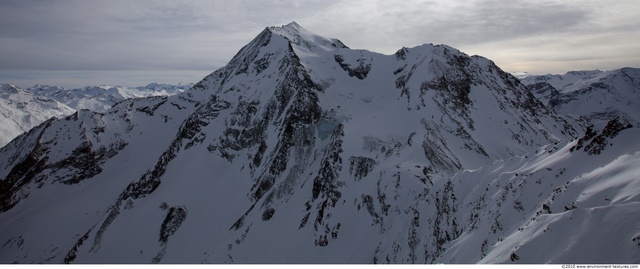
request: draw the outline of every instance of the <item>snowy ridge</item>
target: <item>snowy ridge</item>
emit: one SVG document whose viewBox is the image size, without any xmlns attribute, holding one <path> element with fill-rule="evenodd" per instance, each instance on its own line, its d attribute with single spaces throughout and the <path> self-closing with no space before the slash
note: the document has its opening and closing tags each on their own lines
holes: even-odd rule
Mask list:
<svg viewBox="0 0 640 269">
<path fill-rule="evenodd" d="M 0 84 L 0 109 L 2 113 L 0 132 L 0 147 L 4 146 L 15 137 L 42 123 L 52 117 L 63 117 L 69 115 L 78 110 L 86 109 L 98 112 L 104 112 L 117 103 L 130 98 L 138 98 L 152 96 L 165 96 L 174 95 L 189 89 L 194 84 L 178 85 L 172 85 L 152 83 L 146 86 L 136 87 L 87 86 L 83 88 L 73 89 L 68 89 L 58 86 L 37 85 L 23 90 L 13 85 L 7 84 Z"/>
<path fill-rule="evenodd" d="M 75 111 L 66 105 L 48 97 L 35 95 L 10 84 L 0 84 L 0 147 L 4 146 L 12 139 L 36 126 L 52 117 L 59 117 L 69 115 Z"/>
<path fill-rule="evenodd" d="M 331 51 L 337 48 L 349 48 L 339 40 L 334 38 L 328 38 L 317 35 L 303 28 L 295 22 L 290 23 L 281 27 L 272 26 L 267 28 L 269 32 L 282 36 L 289 40 L 293 46 L 300 49 L 300 48 L 312 51 L 319 49 L 327 51 Z"/>
<path fill-rule="evenodd" d="M 640 220 L 635 215 L 640 197 L 637 192 L 640 186 L 634 175 L 639 174 L 640 145 L 635 138 L 638 134 L 639 129 L 626 126 L 613 127 L 613 120 L 612 125 L 602 130 L 599 135 L 616 133 L 607 137 L 602 151 L 590 151 L 598 139 L 593 138 L 548 145 L 526 155 L 498 161 L 481 169 L 461 172 L 450 180 L 461 188 L 455 190 L 461 201 L 460 217 L 471 216 L 474 228 L 460 236 L 459 242 L 454 242 L 443 256 L 442 261 L 459 262 L 465 260 L 477 260 L 482 263 L 538 263 L 543 260 L 547 263 L 600 263 L 614 260 L 621 263 L 637 263 L 640 230 L 632 227 Z M 581 143 L 587 144 L 591 143 L 592 147 L 578 148 Z M 476 185 L 464 183 L 479 179 Z M 622 131 L 618 133 L 606 131 L 616 129 Z"/>
<path fill-rule="evenodd" d="M 104 112 L 120 101 L 131 98 L 136 98 L 152 96 L 168 96 L 180 93 L 190 89 L 193 84 L 177 85 L 173 85 L 152 83 L 146 86 L 134 87 L 125 87 L 117 86 L 115 87 L 103 85 L 97 86 L 89 86 L 81 88 L 71 89 L 67 89 L 57 86 L 37 85 L 24 90 L 38 96 L 44 96 L 61 102 L 76 110 L 86 109 L 98 112 Z"/>
<path fill-rule="evenodd" d="M 449 46 L 428 44 L 385 55 L 363 50 L 351 50 L 337 40 L 317 36 L 294 24 L 266 28 L 228 63 L 193 86 L 192 90 L 172 96 L 124 100 L 102 114 L 84 110 L 65 118 L 46 122 L 0 149 L 0 188 L 0 236 L 0 262 L 91 263 L 508 263 L 580 263 L 583 251 L 592 250 L 595 241 L 608 248 L 589 255 L 593 263 L 638 263 L 640 231 L 629 224 L 637 221 L 637 206 L 639 189 L 636 178 L 638 157 L 637 127 L 613 120 L 602 126 L 583 127 L 554 113 L 535 98 L 517 79 L 483 57 L 469 56 Z M 553 249 L 539 248 L 558 238 L 551 233 L 567 231 L 569 244 Z M 590 233 L 605 223 L 609 228 L 603 237 L 593 237 Z M 591 224 L 582 230 L 571 229 L 574 218 Z M 611 224 L 604 222 L 609 216 L 624 220 Z"/>
<path fill-rule="evenodd" d="M 554 74 L 540 75 L 528 75 L 521 79 L 522 83 L 526 85 L 542 82 L 548 83 L 554 87 L 558 89 L 562 89 L 568 85 L 572 84 L 579 80 L 591 78 L 596 75 L 600 74 L 604 71 L 596 70 L 585 70 L 583 71 L 572 71 L 568 72 L 563 75 Z"/>
<path fill-rule="evenodd" d="M 585 118 L 591 121 L 605 121 L 617 117 L 636 123 L 640 123 L 640 68 L 625 68 L 607 71 L 576 71 L 561 75 L 530 76 L 521 81 L 541 100 L 558 113 L 564 115 L 572 115 Z"/>
<path fill-rule="evenodd" d="M 531 76 L 533 75 L 527 72 L 511 72 L 512 75 L 521 80 L 527 77 Z"/>
</svg>

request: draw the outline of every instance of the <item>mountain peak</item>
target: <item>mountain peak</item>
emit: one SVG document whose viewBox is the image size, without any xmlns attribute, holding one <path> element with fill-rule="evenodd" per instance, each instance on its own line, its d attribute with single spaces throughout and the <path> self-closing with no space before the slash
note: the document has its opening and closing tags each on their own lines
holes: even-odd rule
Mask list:
<svg viewBox="0 0 640 269">
<path fill-rule="evenodd" d="M 296 22 L 293 21 L 285 25 L 279 26 L 271 26 L 266 29 L 272 33 L 283 37 L 290 41 L 294 45 L 300 48 L 313 51 L 316 48 L 322 48 L 326 50 L 331 50 L 337 48 L 349 48 L 336 38 L 329 38 L 318 35 L 304 28 Z"/>
<path fill-rule="evenodd" d="M 295 21 L 293 21 L 285 25 L 281 26 L 281 28 L 289 28 L 294 30 L 299 31 L 300 29 L 305 30 L 302 26 Z"/>
<path fill-rule="evenodd" d="M 291 22 L 285 25 L 277 26 L 270 26 L 266 29 L 273 33 L 284 36 L 294 36 L 303 34 L 312 35 L 316 35 L 312 33 L 311 33 L 307 30 L 294 21 Z"/>
<path fill-rule="evenodd" d="M 9 92 L 13 93 L 17 92 L 19 88 L 12 84 L 0 84 L 0 92 Z"/>
</svg>

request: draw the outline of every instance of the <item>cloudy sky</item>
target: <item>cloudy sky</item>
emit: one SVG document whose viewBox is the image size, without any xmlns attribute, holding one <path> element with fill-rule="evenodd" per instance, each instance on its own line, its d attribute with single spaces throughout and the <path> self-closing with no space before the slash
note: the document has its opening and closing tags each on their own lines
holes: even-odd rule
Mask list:
<svg viewBox="0 0 640 269">
<path fill-rule="evenodd" d="M 402 1 L 380 0 L 224 0 L 136 0 L 87 1 L 82 0 L 0 0 L 0 83 L 11 83 L 23 87 L 44 84 L 72 87 L 101 84 L 135 86 L 156 82 L 176 84 L 194 82 L 227 63 L 235 53 L 267 26 L 280 25 L 295 21 L 305 28 L 322 36 L 338 38 L 349 47 L 391 54 L 403 46 L 411 47 L 426 43 L 447 44 L 471 55 L 480 55 L 491 59 L 507 72 L 525 71 L 533 74 L 562 73 L 572 70 L 602 69 L 606 70 L 624 67 L 640 67 L 640 0 L 549 0 L 527 1 L 505 0 L 406 0 Z"/>
</svg>

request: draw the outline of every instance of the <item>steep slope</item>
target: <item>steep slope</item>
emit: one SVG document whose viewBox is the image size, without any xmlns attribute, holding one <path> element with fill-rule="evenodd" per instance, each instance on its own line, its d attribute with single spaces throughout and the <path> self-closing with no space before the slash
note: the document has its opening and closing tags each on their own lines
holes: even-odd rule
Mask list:
<svg viewBox="0 0 640 269">
<path fill-rule="evenodd" d="M 636 123 L 640 123 L 640 68 L 623 68 L 609 71 L 576 71 L 561 75 L 532 76 L 521 80 L 535 95 L 559 114 L 580 116 L 592 121 L 606 121 L 618 117 Z"/>
<path fill-rule="evenodd" d="M 46 97 L 34 95 L 13 85 L 7 84 L 0 84 L 0 147 L 4 146 L 12 139 L 45 121 L 52 117 L 59 117 L 72 114 L 74 110 L 63 104 L 52 99 Z"/>
<path fill-rule="evenodd" d="M 133 99 L 122 102 L 103 114 L 80 111 L 71 117 L 45 122 L 0 150 L 1 168 L 0 235 L 0 262 L 94 263 L 360 263 L 509 262 L 512 248 L 526 262 L 573 261 L 574 255 L 565 260 L 544 252 L 539 256 L 530 256 L 517 246 L 498 243 L 526 218 L 559 187 L 590 168 L 570 169 L 566 178 L 544 181 L 540 197 L 522 198 L 523 213 L 511 216 L 498 190 L 520 178 L 506 176 L 485 192 L 476 189 L 497 180 L 491 165 L 499 161 L 521 170 L 532 173 L 553 164 L 552 147 L 560 147 L 568 163 L 575 156 L 591 156 L 583 151 L 567 149 L 579 134 L 568 123 L 541 104 L 520 82 L 483 57 L 470 56 L 447 46 L 431 45 L 400 49 L 394 56 L 350 49 L 337 40 L 320 37 L 295 24 L 266 28 L 225 66 L 206 77 L 187 92 L 175 96 Z M 607 173 L 632 166 L 636 160 L 613 162 L 619 151 L 602 140 L 629 150 L 622 153 L 632 156 L 637 147 L 623 147 L 638 130 L 613 122 L 606 132 L 584 135 L 583 146 L 600 140 L 604 159 L 594 158 L 596 164 L 613 164 Z M 605 262 L 634 261 L 594 255 L 594 260 Z M 532 239 L 525 244 L 528 248 L 540 243 Z M 531 153 L 546 146 L 544 155 Z M 583 240 L 588 234 L 577 234 L 574 240 Z M 548 204 L 553 213 L 561 204 Z M 467 256 L 454 253 L 474 249 Z M 568 245 L 565 253 L 579 249 Z M 531 223 L 532 230 L 544 227 Z M 477 207 L 467 203 L 481 201 Z"/>
</svg>

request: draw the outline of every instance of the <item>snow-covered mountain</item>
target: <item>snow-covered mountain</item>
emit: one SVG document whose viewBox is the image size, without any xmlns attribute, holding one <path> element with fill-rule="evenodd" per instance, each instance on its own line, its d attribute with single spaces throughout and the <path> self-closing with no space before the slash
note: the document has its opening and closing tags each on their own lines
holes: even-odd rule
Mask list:
<svg viewBox="0 0 640 269">
<path fill-rule="evenodd" d="M 562 75 L 556 74 L 538 75 L 534 75 L 528 74 L 521 78 L 521 82 L 526 85 L 535 84 L 535 83 L 544 82 L 548 83 L 554 87 L 558 89 L 562 89 L 567 86 L 573 84 L 578 80 L 587 79 L 600 74 L 604 71 L 596 70 L 584 70 L 582 71 L 570 71 Z"/>
<path fill-rule="evenodd" d="M 59 117 L 72 114 L 74 110 L 66 105 L 47 97 L 35 95 L 10 84 L 0 84 L 0 147 L 6 145 L 10 140 L 47 120 L 52 117 Z"/>
<path fill-rule="evenodd" d="M 428 44 L 412 48 L 402 48 L 392 55 L 350 49 L 338 40 L 322 37 L 293 23 L 280 27 L 268 27 L 238 52 L 228 64 L 204 78 L 189 91 L 168 97 L 153 97 L 124 100 L 102 114 L 84 110 L 63 119 L 46 121 L 0 150 L 0 244 L 0 262 L 87 263 L 543 263 L 638 263 L 640 250 L 638 165 L 640 157 L 639 129 L 620 121 L 584 128 L 547 108 L 513 76 L 504 72 L 487 58 L 467 55 L 449 46 Z"/>
<path fill-rule="evenodd" d="M 625 68 L 607 71 L 577 71 L 569 72 L 564 75 L 529 76 L 521 80 L 541 101 L 549 106 L 558 113 L 564 115 L 573 115 L 586 118 L 591 121 L 606 121 L 613 118 L 618 117 L 636 124 L 640 123 L 640 68 Z"/>
<path fill-rule="evenodd" d="M 154 96 L 171 96 L 185 91 L 191 88 L 194 84 L 174 85 L 152 83 L 145 86 L 136 87 L 108 86 L 104 85 L 96 86 L 89 86 L 81 88 L 68 89 L 58 86 L 36 85 L 25 90 L 34 94 L 34 95 L 47 97 L 58 101 L 76 110 L 86 109 L 97 112 L 104 112 L 111 108 L 113 105 L 126 99 Z"/>
<path fill-rule="evenodd" d="M 23 90 L 13 85 L 7 84 L 0 84 L 0 110 L 2 114 L 0 118 L 0 147 L 5 145 L 14 138 L 47 120 L 52 117 L 63 117 L 71 114 L 78 110 L 86 109 L 97 112 L 105 112 L 115 104 L 126 99 L 153 96 L 168 96 L 183 92 L 191 88 L 194 84 L 176 85 L 159 84 L 153 83 L 146 86 L 135 87 L 90 86 L 74 89 L 68 89 L 58 86 L 50 86 L 38 85 Z"/>
</svg>

